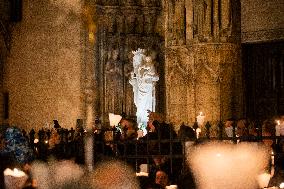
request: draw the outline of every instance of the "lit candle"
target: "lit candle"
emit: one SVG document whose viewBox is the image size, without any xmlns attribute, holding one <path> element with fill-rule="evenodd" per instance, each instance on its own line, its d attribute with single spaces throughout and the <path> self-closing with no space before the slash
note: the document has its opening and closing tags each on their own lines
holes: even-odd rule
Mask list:
<svg viewBox="0 0 284 189">
<path fill-rule="evenodd" d="M 276 124 L 277 123 L 275 126 L 275 136 L 280 136 L 280 120 L 276 120 Z"/>
<path fill-rule="evenodd" d="M 200 127 L 199 129 L 198 127 L 196 130 L 196 134 L 197 140 L 199 138 L 201 131 Z"/>
<path fill-rule="evenodd" d="M 271 155 L 271 163 L 273 167 L 274 164 L 274 152 L 272 150 Z"/>
<path fill-rule="evenodd" d="M 16 168 L 15 168 L 12 170 L 8 168 L 4 170 L 4 175 L 8 175 L 7 176 L 9 175 L 15 177 L 22 177 L 26 175 L 23 171 L 19 170 Z"/>
<path fill-rule="evenodd" d="M 198 125 L 199 126 L 203 125 L 205 116 L 204 116 L 202 112 L 201 111 L 197 117 L 197 121 Z"/>
<path fill-rule="evenodd" d="M 27 176 L 24 172 L 16 168 L 15 168 L 12 170 L 8 168 L 4 170 L 4 176 L 5 188 L 8 189 L 23 188 L 24 184 L 25 184 L 28 177 Z"/>
<path fill-rule="evenodd" d="M 34 142 L 36 145 L 39 141 L 40 140 L 36 138 L 35 140 L 34 138 Z"/>
<path fill-rule="evenodd" d="M 136 176 L 143 176 L 148 177 L 149 173 L 141 172 L 137 173 L 136 171 Z"/>
<path fill-rule="evenodd" d="M 177 185 L 170 185 L 165 187 L 167 188 L 165 189 L 177 189 L 178 188 Z"/>
</svg>

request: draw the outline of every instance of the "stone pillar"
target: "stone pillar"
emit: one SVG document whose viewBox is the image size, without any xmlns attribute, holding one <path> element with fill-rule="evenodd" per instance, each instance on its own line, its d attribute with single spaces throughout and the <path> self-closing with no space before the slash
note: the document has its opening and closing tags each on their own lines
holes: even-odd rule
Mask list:
<svg viewBox="0 0 284 189">
<path fill-rule="evenodd" d="M 191 125 L 195 120 L 197 115 L 202 111 L 205 115 L 205 123 L 209 121 L 214 124 L 220 120 L 224 120 L 233 117 L 241 117 L 243 112 L 243 97 L 242 74 L 242 68 L 240 60 L 240 24 L 239 20 L 240 2 L 233 3 L 228 0 L 215 1 L 201 0 L 184 0 L 184 7 L 180 7 L 185 11 L 182 18 L 171 17 L 173 8 L 169 6 L 175 5 L 170 1 L 167 3 L 166 12 L 168 12 L 165 23 L 166 23 L 166 46 L 165 65 L 167 120 L 174 123 L 178 126 L 183 122 Z M 175 20 L 185 19 L 186 30 L 183 37 L 187 40 L 185 45 L 180 45 L 175 42 L 176 30 L 173 28 Z M 179 5 L 183 4 L 179 1 Z"/>
<path fill-rule="evenodd" d="M 240 45 L 230 43 L 216 44 L 201 43 L 199 44 L 194 44 L 193 48 L 196 79 L 195 82 L 195 101 L 196 105 L 195 107 L 196 115 L 202 111 L 205 115 L 206 121 L 215 121 L 224 120 L 233 117 L 239 117 L 242 110 L 242 88 L 241 71 L 242 73 L 240 58 Z"/>
<path fill-rule="evenodd" d="M 81 81 L 83 88 L 84 110 L 85 126 L 89 132 L 93 127 L 95 118 L 99 113 L 97 108 L 99 99 L 99 93 L 94 89 L 97 89 L 99 85 L 97 77 L 96 68 L 98 63 L 95 57 L 96 52 L 95 45 L 97 43 L 96 36 L 97 36 L 96 32 L 97 32 L 96 28 L 98 23 L 93 18 L 96 12 L 93 4 L 85 0 L 84 9 L 84 23 L 85 29 L 83 34 L 84 38 L 83 42 L 85 47 L 82 59 L 84 63 L 82 66 L 82 74 Z"/>
<path fill-rule="evenodd" d="M 85 73 L 83 78 L 85 86 L 84 91 L 84 102 L 85 107 L 84 108 L 85 112 L 86 126 L 88 130 L 91 130 L 93 125 L 94 125 L 95 116 L 98 115 L 97 109 L 95 108 L 96 106 L 96 101 L 99 99 L 98 92 L 94 90 L 97 88 L 98 84 L 94 77 L 94 70 L 95 65 L 93 60 L 94 54 L 94 48 L 93 43 L 86 41 L 85 64 L 83 68 Z"/>
</svg>

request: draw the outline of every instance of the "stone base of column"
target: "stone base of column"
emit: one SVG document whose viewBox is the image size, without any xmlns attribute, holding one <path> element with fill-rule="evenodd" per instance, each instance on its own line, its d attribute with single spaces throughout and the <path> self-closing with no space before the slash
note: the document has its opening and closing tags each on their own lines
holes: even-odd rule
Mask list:
<svg viewBox="0 0 284 189">
<path fill-rule="evenodd" d="M 225 43 L 213 43 L 211 44 L 206 43 L 202 44 L 195 44 L 191 46 L 187 46 L 175 48 L 170 48 L 166 49 L 166 88 L 167 120 L 179 126 L 183 122 L 186 124 L 192 125 L 195 120 L 197 115 L 202 111 L 205 116 L 205 120 L 204 125 L 208 121 L 215 124 L 221 120 L 225 120 L 232 117 L 238 118 L 242 116 L 243 112 L 243 95 L 242 72 L 242 68 L 240 60 L 240 46 L 235 44 Z"/>
</svg>

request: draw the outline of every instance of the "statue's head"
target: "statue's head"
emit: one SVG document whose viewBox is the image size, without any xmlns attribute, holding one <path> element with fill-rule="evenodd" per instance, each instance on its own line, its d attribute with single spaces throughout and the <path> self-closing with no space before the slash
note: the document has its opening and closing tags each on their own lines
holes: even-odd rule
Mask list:
<svg viewBox="0 0 284 189">
<path fill-rule="evenodd" d="M 132 52 L 134 55 L 135 56 L 140 56 L 144 54 L 145 53 L 145 49 L 141 49 L 139 47 L 136 51 L 132 51 Z"/>
<path fill-rule="evenodd" d="M 144 54 L 145 50 L 143 49 L 138 48 L 138 50 L 134 51 L 132 51 L 133 55 L 134 55 L 133 58 L 133 63 L 136 64 L 140 64 L 142 62 L 143 58 L 145 55 Z"/>
</svg>

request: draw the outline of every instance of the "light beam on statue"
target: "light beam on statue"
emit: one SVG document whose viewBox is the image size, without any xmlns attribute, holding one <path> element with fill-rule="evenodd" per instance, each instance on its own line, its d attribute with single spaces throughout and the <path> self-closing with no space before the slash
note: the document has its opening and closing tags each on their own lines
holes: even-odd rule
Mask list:
<svg viewBox="0 0 284 189">
<path fill-rule="evenodd" d="M 136 115 L 138 124 L 140 128 L 146 128 L 147 123 L 148 119 L 148 111 L 155 112 L 156 97 L 155 96 L 155 83 L 159 80 L 159 76 L 157 75 L 155 67 L 151 57 L 144 54 L 146 50 L 138 48 L 138 50 L 132 52 L 134 56 L 133 59 L 133 65 L 134 69 L 131 73 L 131 77 L 129 82 L 133 87 L 134 99 L 134 103 L 137 109 Z"/>
</svg>

